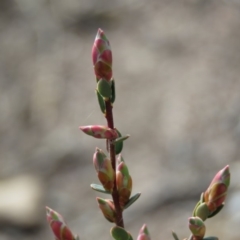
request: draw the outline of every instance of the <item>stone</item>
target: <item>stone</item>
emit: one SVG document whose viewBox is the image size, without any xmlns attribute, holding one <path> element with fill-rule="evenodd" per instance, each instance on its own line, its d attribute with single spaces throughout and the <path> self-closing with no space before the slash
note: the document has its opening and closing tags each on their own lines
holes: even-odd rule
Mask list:
<svg viewBox="0 0 240 240">
<path fill-rule="evenodd" d="M 44 207 L 41 206 L 44 194 L 43 185 L 40 179 L 34 176 L 28 175 L 20 175 L 9 179 L 1 180 L 0 183 L 0 221 L 22 228 L 29 228 L 37 226 L 41 224 L 44 210 Z"/>
</svg>

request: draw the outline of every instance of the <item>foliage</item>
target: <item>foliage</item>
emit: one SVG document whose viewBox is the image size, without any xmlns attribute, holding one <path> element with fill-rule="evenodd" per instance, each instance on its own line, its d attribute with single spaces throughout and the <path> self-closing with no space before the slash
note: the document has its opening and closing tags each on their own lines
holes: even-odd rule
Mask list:
<svg viewBox="0 0 240 240">
<path fill-rule="evenodd" d="M 124 228 L 123 211 L 129 207 L 140 197 L 141 193 L 132 194 L 132 189 L 133 181 L 126 163 L 121 154 L 123 147 L 123 142 L 130 137 L 128 135 L 122 136 L 119 130 L 115 129 L 112 109 L 116 98 L 115 80 L 113 79 L 112 64 L 112 53 L 109 41 L 103 31 L 99 28 L 92 49 L 92 59 L 97 82 L 96 90 L 97 98 L 100 109 L 107 121 L 107 126 L 98 125 L 80 126 L 80 129 L 86 134 L 99 139 L 103 139 L 106 141 L 107 153 L 97 147 L 93 155 L 93 163 L 99 180 L 101 185 L 94 183 L 90 185 L 93 190 L 112 196 L 112 199 L 105 199 L 97 197 L 97 203 L 104 217 L 115 225 L 110 231 L 112 237 L 117 240 L 133 240 L 132 235 Z M 190 235 L 188 240 L 217 240 L 217 237 L 205 237 L 206 228 L 205 221 L 209 218 L 216 216 L 222 210 L 227 195 L 227 191 L 230 184 L 230 176 L 229 167 L 228 165 L 216 174 L 206 191 L 201 194 L 200 199 L 194 208 L 193 213 L 188 222 L 190 231 Z M 47 219 L 52 230 L 57 240 L 76 240 L 80 238 L 74 235 L 65 223 L 63 217 L 58 213 L 47 207 Z M 145 223 L 139 231 L 137 240 L 150 240 L 150 234 Z M 172 232 L 173 238 L 179 240 L 179 238 L 175 232 Z"/>
</svg>

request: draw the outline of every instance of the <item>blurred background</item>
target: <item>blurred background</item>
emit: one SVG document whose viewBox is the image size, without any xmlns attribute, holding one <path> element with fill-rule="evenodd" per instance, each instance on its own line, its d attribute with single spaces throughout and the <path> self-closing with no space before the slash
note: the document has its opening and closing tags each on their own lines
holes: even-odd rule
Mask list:
<svg viewBox="0 0 240 240">
<path fill-rule="evenodd" d="M 217 235 L 220 239 L 239 240 L 240 208 L 240 25 L 240 0 L 234 0 L 124 0 L 120 1 L 96 0 L 0 0 L 0 240 L 33 240 L 54 239 L 45 219 L 45 205 L 49 206 L 62 214 L 73 232 L 78 233 L 81 239 L 110 239 L 109 230 L 113 225 L 103 219 L 95 198 L 102 195 L 92 191 L 89 184 L 98 182 L 92 163 L 92 156 L 96 146 L 105 149 L 105 142 L 88 137 L 78 130 L 79 125 L 104 124 L 105 120 L 100 112 L 94 91 L 96 85 L 92 67 L 91 50 L 98 27 L 103 29 L 111 43 L 113 54 L 113 67 L 116 84 L 117 98 L 114 107 L 115 125 L 122 133 L 132 135 L 125 143 L 123 155 L 133 179 L 133 193 L 142 192 L 141 198 L 124 213 L 126 227 L 135 239 L 142 224 L 147 223 L 153 239 L 171 239 L 171 229 L 175 230 L 181 239 L 189 235 L 187 221 L 202 191 L 206 189 L 214 175 L 226 165 L 230 165 L 232 180 L 226 205 L 220 214 L 206 222 L 208 235 Z"/>
</svg>

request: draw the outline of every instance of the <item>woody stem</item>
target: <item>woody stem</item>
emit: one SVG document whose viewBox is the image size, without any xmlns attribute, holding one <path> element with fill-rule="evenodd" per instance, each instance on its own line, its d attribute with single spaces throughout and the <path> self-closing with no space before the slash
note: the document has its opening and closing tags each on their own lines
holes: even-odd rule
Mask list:
<svg viewBox="0 0 240 240">
<path fill-rule="evenodd" d="M 119 194 L 117 190 L 116 177 L 116 161 L 115 148 L 115 144 L 112 142 L 114 141 L 109 141 L 109 149 L 111 162 L 113 169 L 115 173 L 114 184 L 112 194 L 112 196 L 115 208 L 116 214 L 116 225 L 124 228 L 124 223 L 122 213 L 122 209 L 120 205 L 119 196 Z M 114 122 L 113 118 L 112 105 L 110 100 L 105 100 L 106 110 L 106 117 L 107 123 L 109 128 L 114 129 Z"/>
</svg>

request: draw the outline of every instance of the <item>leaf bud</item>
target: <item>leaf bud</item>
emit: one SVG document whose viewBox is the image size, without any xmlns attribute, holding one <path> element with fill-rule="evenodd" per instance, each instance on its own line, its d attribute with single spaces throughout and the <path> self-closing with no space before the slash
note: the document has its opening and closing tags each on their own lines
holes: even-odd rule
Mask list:
<svg viewBox="0 0 240 240">
<path fill-rule="evenodd" d="M 114 205 L 112 201 L 113 200 L 108 199 L 104 199 L 97 197 L 97 200 L 99 207 L 101 210 L 105 218 L 110 222 L 115 222 L 116 220 L 116 214 Z"/>
<path fill-rule="evenodd" d="M 89 125 L 87 126 L 80 126 L 79 128 L 86 134 L 91 136 L 95 138 L 103 139 L 107 139 L 112 140 L 117 138 L 118 136 L 117 130 L 106 127 L 108 126 L 96 125 Z"/>
<path fill-rule="evenodd" d="M 101 149 L 97 148 L 93 156 L 93 163 L 97 173 L 99 179 L 105 189 L 106 190 L 110 192 L 112 192 L 112 191 L 114 184 L 114 178 L 115 174 L 110 161 Z"/>
<path fill-rule="evenodd" d="M 227 164 L 227 166 L 218 172 L 213 179 L 208 188 L 205 192 L 204 195 L 204 200 L 206 203 L 211 213 L 215 211 L 223 204 L 225 200 L 227 195 L 227 191 L 230 184 L 230 176 L 229 167 Z"/>
<path fill-rule="evenodd" d="M 140 230 L 139 233 L 137 240 L 151 240 L 149 232 L 145 223 Z"/>
<path fill-rule="evenodd" d="M 116 175 L 116 179 L 117 187 L 119 194 L 120 205 L 123 207 L 128 201 L 131 195 L 132 187 L 132 179 L 130 175 L 127 167 L 125 163 L 126 162 L 121 162 L 117 167 Z"/>
<path fill-rule="evenodd" d="M 190 217 L 189 220 L 189 228 L 196 240 L 196 238 L 202 239 L 204 237 L 206 230 L 205 224 L 204 223 L 201 218 L 197 217 Z"/>
<path fill-rule="evenodd" d="M 112 77 L 112 53 L 109 41 L 104 33 L 101 29 L 98 29 L 98 30 L 92 49 L 92 57 L 95 74 L 97 78 L 97 82 L 100 78 L 110 81 Z"/>
<path fill-rule="evenodd" d="M 46 207 L 46 214 L 49 225 L 53 232 L 55 236 L 56 240 L 74 240 L 78 239 L 78 237 L 73 235 L 71 231 L 67 226 L 63 218 L 60 214 L 53 210 L 48 207 Z"/>
</svg>

